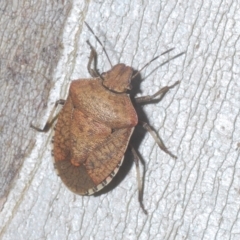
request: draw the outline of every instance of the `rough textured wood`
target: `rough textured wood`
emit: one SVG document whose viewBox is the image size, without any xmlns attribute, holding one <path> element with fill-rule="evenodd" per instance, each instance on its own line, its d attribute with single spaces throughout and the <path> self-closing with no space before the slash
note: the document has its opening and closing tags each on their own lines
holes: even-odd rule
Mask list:
<svg viewBox="0 0 240 240">
<path fill-rule="evenodd" d="M 1 28 L 0 33 L 1 38 L 0 45 L 0 73 L 1 77 L 0 84 L 0 131 L 1 135 L 0 140 L 0 198 L 4 201 L 10 189 L 13 179 L 21 168 L 24 160 L 30 153 L 36 141 L 35 135 L 29 127 L 29 123 L 45 109 L 48 103 L 49 93 L 54 84 L 52 74 L 57 65 L 62 49 L 61 43 L 62 41 L 61 35 L 63 27 L 69 12 L 71 4 L 70 2 L 64 4 L 47 1 L 33 1 L 29 2 L 21 1 L 9 1 L 1 0 L 0 21 Z"/>
</svg>

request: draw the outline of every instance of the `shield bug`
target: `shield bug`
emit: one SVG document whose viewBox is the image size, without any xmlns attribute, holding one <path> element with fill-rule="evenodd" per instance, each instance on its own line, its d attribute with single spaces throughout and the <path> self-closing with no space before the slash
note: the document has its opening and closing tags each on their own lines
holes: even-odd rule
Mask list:
<svg viewBox="0 0 240 240">
<path fill-rule="evenodd" d="M 160 56 L 156 57 L 149 62 L 137 73 L 133 74 L 133 68 L 121 63 L 114 66 L 108 71 L 101 74 L 96 70 L 96 61 L 97 55 L 95 50 L 87 40 L 91 50 L 88 66 L 88 70 L 92 78 L 90 79 L 79 79 L 71 82 L 68 96 L 66 100 L 58 100 L 55 105 L 62 104 L 63 108 L 58 115 L 58 119 L 55 129 L 53 154 L 55 162 L 54 164 L 59 176 L 66 186 L 72 191 L 77 194 L 84 195 L 90 195 L 95 193 L 105 187 L 114 177 L 122 164 L 127 147 L 130 146 L 136 165 L 139 190 L 139 201 L 141 207 L 146 214 L 142 201 L 142 185 L 140 180 L 139 165 L 139 158 L 136 152 L 129 142 L 134 129 L 137 124 L 141 124 L 152 136 L 161 149 L 174 158 L 176 158 L 172 153 L 168 151 L 161 140 L 147 123 L 139 121 L 128 92 L 131 88 L 131 82 L 140 72 L 144 68 Z M 176 82 L 175 84 L 162 88 L 153 95 L 135 98 L 135 103 L 146 103 L 152 100 L 159 99 L 180 82 Z M 31 124 L 31 127 L 39 131 L 44 132 L 49 130 L 55 119 L 55 118 L 48 120 L 44 128 L 40 129 Z M 111 65 L 110 60 L 104 47 L 87 23 L 87 27 L 94 35 L 96 39 L 101 45 Z M 93 62 L 94 69 L 90 68 Z"/>
</svg>

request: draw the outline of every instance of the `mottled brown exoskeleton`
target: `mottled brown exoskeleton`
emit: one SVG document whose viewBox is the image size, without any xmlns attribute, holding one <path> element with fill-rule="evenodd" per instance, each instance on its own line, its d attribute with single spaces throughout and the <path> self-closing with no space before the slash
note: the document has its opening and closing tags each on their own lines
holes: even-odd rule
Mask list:
<svg viewBox="0 0 240 240">
<path fill-rule="evenodd" d="M 66 186 L 72 191 L 77 194 L 84 195 L 90 195 L 100 190 L 111 181 L 118 171 L 123 161 L 125 152 L 129 144 L 130 139 L 136 125 L 139 123 L 137 114 L 134 108 L 127 91 L 131 89 L 131 82 L 140 71 L 133 76 L 133 68 L 120 63 L 112 67 L 110 71 L 99 74 L 96 69 L 91 69 L 92 61 L 96 67 L 96 52 L 89 42 L 88 43 L 91 49 L 91 53 L 88 66 L 89 72 L 93 78 L 91 79 L 81 79 L 72 81 L 67 99 L 57 101 L 56 106 L 63 103 L 63 107 L 58 116 L 54 138 L 54 147 L 53 151 L 55 162 L 55 167 L 60 177 Z M 153 95 L 137 98 L 135 98 L 136 102 L 148 102 L 156 98 L 159 98 L 180 82 L 177 82 L 171 86 L 166 86 Z M 135 151 L 130 145 L 137 168 L 138 183 L 139 189 L 139 202 L 144 212 L 146 213 L 142 203 L 142 184 L 140 184 L 139 166 L 138 168 L 139 159 Z M 161 149 L 170 155 L 175 158 L 167 149 L 147 123 L 140 122 L 143 127 L 149 131 Z M 39 131 L 48 131 L 52 124 L 53 120 L 46 122 L 44 129 L 39 129 L 32 125 L 30 126 Z M 144 66 L 145 67 L 151 62 L 157 58 L 156 57 Z M 90 31 L 95 35 L 89 26 L 86 24 Z M 95 36 L 98 42 L 102 45 L 98 38 Z M 104 51 L 109 59 L 104 47 Z"/>
</svg>

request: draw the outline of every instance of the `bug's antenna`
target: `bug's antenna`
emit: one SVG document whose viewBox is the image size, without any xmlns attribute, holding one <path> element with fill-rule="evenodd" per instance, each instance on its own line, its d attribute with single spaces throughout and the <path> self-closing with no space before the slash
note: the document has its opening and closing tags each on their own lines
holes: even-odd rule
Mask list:
<svg viewBox="0 0 240 240">
<path fill-rule="evenodd" d="M 161 56 L 173 50 L 175 48 L 172 48 L 155 57 L 147 63 L 138 71 L 132 76 L 132 80 L 133 79 L 139 74 L 140 74 L 141 71 L 145 68 L 151 64 L 149 63 L 151 63 L 157 59 Z M 178 57 L 186 53 L 184 52 L 181 53 L 171 58 L 164 62 L 159 66 L 157 67 L 159 67 Z"/>
<path fill-rule="evenodd" d="M 96 39 L 102 47 L 104 52 L 106 55 L 109 62 L 111 66 L 112 67 L 113 67 L 109 57 L 105 49 L 105 48 L 99 39 L 95 34 L 93 30 L 91 28 L 87 23 L 88 22 L 84 21 L 86 25 L 91 32 L 95 37 Z"/>
</svg>

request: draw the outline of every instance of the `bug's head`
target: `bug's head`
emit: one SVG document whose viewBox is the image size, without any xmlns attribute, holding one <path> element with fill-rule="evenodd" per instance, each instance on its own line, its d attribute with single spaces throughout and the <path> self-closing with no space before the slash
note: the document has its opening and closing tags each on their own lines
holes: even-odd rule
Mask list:
<svg viewBox="0 0 240 240">
<path fill-rule="evenodd" d="M 103 81 L 103 85 L 110 90 L 120 93 L 126 92 L 127 90 L 131 90 L 131 82 L 133 71 L 133 70 L 131 67 L 127 66 L 124 64 L 118 63 L 120 64 L 115 65 L 111 70 L 102 74 Z"/>
</svg>

